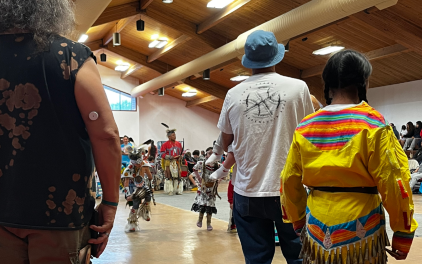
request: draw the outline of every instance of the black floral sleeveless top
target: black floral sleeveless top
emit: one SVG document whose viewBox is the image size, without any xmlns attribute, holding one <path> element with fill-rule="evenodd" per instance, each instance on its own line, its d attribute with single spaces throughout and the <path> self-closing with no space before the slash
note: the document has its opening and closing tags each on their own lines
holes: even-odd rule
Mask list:
<svg viewBox="0 0 422 264">
<path fill-rule="evenodd" d="M 95 58 L 88 47 L 59 36 L 52 41 L 48 51 L 37 52 L 32 34 L 0 35 L 0 225 L 12 227 L 36 229 L 79 229 L 87 225 L 91 217 L 95 201 L 91 196 L 89 188 L 93 165 L 91 144 L 82 118 L 77 106 L 74 93 L 74 85 L 78 71 L 90 57 Z"/>
</svg>

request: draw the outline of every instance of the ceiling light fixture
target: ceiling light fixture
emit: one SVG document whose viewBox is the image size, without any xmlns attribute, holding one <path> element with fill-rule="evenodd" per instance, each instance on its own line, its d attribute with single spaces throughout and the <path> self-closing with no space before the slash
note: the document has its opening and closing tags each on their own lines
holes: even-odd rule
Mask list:
<svg viewBox="0 0 422 264">
<path fill-rule="evenodd" d="M 313 54 L 316 55 L 325 55 L 333 53 L 341 50 L 345 48 L 346 47 L 338 46 L 330 46 L 314 51 Z"/>
<path fill-rule="evenodd" d="M 166 44 L 167 46 L 168 40 L 167 38 L 161 38 L 157 40 L 161 41 L 160 42 L 157 46 L 156 44 L 156 48 L 163 48 Z"/>
<path fill-rule="evenodd" d="M 210 69 L 207 69 L 203 71 L 203 80 L 210 80 Z"/>
<path fill-rule="evenodd" d="M 154 34 L 156 35 L 153 35 L 152 37 L 154 40 L 150 43 L 148 47 L 151 48 L 163 48 L 166 44 L 167 46 L 168 40 L 167 38 L 158 38 L 158 35 Z"/>
<path fill-rule="evenodd" d="M 104 54 L 104 49 L 103 52 L 100 56 L 101 63 L 102 62 L 106 62 L 107 61 L 107 57 L 105 53 Z"/>
<path fill-rule="evenodd" d="M 145 23 L 142 19 L 138 19 L 140 20 L 137 20 L 136 25 L 137 31 L 144 31 L 145 27 Z"/>
<path fill-rule="evenodd" d="M 120 64 L 116 66 L 115 69 L 116 71 L 123 72 L 127 71 L 129 69 L 130 65 L 129 63 L 119 63 L 121 64 L 117 63 Z"/>
<path fill-rule="evenodd" d="M 160 42 L 161 41 L 155 40 L 151 42 L 148 47 L 151 48 L 155 48 Z"/>
<path fill-rule="evenodd" d="M 121 42 L 120 33 L 117 32 L 117 24 L 119 23 L 116 23 L 116 31 L 113 35 L 113 46 L 117 46 L 121 45 Z"/>
<path fill-rule="evenodd" d="M 164 96 L 165 92 L 165 91 L 164 87 L 162 87 L 158 89 L 158 95 L 160 96 Z"/>
<path fill-rule="evenodd" d="M 182 94 L 183 97 L 192 97 L 197 95 L 197 91 L 195 90 L 191 90 Z"/>
<path fill-rule="evenodd" d="M 249 78 L 251 76 L 240 75 L 238 76 L 233 77 L 229 80 L 236 82 L 244 81 L 245 80 Z"/>
<path fill-rule="evenodd" d="M 207 5 L 208 8 L 223 8 L 225 7 L 234 1 L 235 0 L 211 0 Z"/>
<path fill-rule="evenodd" d="M 86 34 L 82 34 L 79 39 L 78 42 L 82 43 L 86 41 L 88 39 L 88 35 Z"/>
<path fill-rule="evenodd" d="M 173 3 L 173 0 L 162 0 L 162 2 L 167 4 L 172 3 Z"/>
</svg>

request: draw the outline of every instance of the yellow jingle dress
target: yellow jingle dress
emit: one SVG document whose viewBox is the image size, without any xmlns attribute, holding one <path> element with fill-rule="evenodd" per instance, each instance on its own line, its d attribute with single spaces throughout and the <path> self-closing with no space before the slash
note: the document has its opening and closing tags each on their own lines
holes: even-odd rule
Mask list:
<svg viewBox="0 0 422 264">
<path fill-rule="evenodd" d="M 301 254 L 305 263 L 323 264 L 386 263 L 387 259 L 385 248 L 389 243 L 385 228 L 384 207 L 389 215 L 390 225 L 394 233 L 392 243 L 393 248 L 408 253 L 418 224 L 413 218 L 414 208 L 409 182 L 410 176 L 407 158 L 392 130 L 382 115 L 363 101 L 358 105 L 336 111 L 321 110 L 306 117 L 296 129 L 285 167 L 281 174 L 281 197 L 284 222 L 292 222 L 296 231 L 305 225 L 302 231 L 303 248 Z M 354 192 L 330 192 L 313 190 L 313 187 L 374 187 L 378 189 L 379 194 L 373 194 Z M 302 185 L 308 186 L 311 190 L 308 196 Z"/>
</svg>

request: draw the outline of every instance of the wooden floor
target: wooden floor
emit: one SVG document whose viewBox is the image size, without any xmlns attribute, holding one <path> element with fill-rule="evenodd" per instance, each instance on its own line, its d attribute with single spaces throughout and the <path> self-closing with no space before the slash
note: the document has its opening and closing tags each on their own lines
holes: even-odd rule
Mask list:
<svg viewBox="0 0 422 264">
<path fill-rule="evenodd" d="M 110 241 L 106 250 L 100 259 L 94 259 L 92 263 L 97 264 L 147 263 L 145 264 L 168 263 L 176 264 L 180 263 L 211 264 L 223 263 L 227 264 L 244 263 L 244 260 L 239 240 L 236 234 L 226 233 L 227 222 L 214 218 L 212 223 L 214 230 L 210 232 L 204 228 L 200 229 L 196 227 L 197 213 L 158 203 L 153 209 L 150 223 L 140 220 L 141 232 L 133 233 L 125 233 L 124 228 L 129 211 L 122 197 L 118 210 L 114 228 L 110 236 Z M 395 263 L 418 264 L 422 263 L 422 237 L 416 237 L 407 261 L 396 261 L 389 257 L 389 263 Z M 422 214 L 422 196 L 414 196 L 416 213 Z M 286 263 L 278 246 L 272 263 Z"/>
</svg>

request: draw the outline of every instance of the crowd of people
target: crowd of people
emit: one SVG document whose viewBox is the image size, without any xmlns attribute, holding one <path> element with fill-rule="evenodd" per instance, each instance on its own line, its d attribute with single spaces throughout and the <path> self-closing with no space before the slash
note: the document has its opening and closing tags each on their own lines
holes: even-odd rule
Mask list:
<svg viewBox="0 0 422 264">
<path fill-rule="evenodd" d="M 409 162 L 404 150 L 413 149 L 420 143 L 420 123 L 407 125 L 402 147 L 395 133 L 382 114 L 370 106 L 366 97 L 372 66 L 366 57 L 357 51 L 343 50 L 331 56 L 322 73 L 326 106 L 315 112 L 321 105 L 312 98 L 305 81 L 279 75 L 274 67 L 284 59 L 285 47 L 278 43 L 273 33 L 257 30 L 247 37 L 241 64 L 252 71 L 252 76 L 227 92 L 217 126 L 221 132 L 213 147 L 201 153 L 192 169 L 197 193 L 191 209 L 199 213 L 197 226 L 201 227 L 206 213 L 207 230 L 212 230 L 211 219 L 216 212 L 215 202 L 219 180 L 233 167 L 231 204 L 233 220 L 237 230 L 246 263 L 271 263 L 275 252 L 274 239 L 276 225 L 281 250 L 288 263 L 387 263 L 387 253 L 398 260 L 406 259 L 411 247 L 417 224 L 414 213 Z M 165 125 L 168 139 L 159 150 L 149 140 L 140 146 L 129 146 L 129 138 L 122 139 L 129 160 L 123 174 L 119 133 L 102 84 L 93 53 L 85 46 L 61 36 L 71 32 L 75 23 L 71 1 L 51 0 L 47 1 L 1 0 L 0 5 L 0 89 L 4 98 L 0 101 L 0 157 L 0 254 L 2 263 L 88 263 L 90 255 L 100 257 L 107 245 L 119 202 L 119 187 L 122 177 L 126 199 L 132 204 L 126 230 L 136 231 L 138 217 L 149 221 L 154 195 L 151 185 L 150 158 L 144 159 L 146 153 L 157 153 L 165 176 L 165 191 L 171 194 L 183 193 L 182 172 L 184 152 L 183 145 L 176 140 L 175 130 Z M 90 193 L 94 160 L 103 191 L 101 203 L 94 210 L 95 200 Z M 391 245 L 386 232 L 386 209 L 393 234 Z M 47 142 L 61 142 L 63 150 L 56 152 Z M 227 155 L 223 166 L 218 165 L 225 151 Z M 16 185 L 22 195 L 16 196 Z"/>
</svg>

